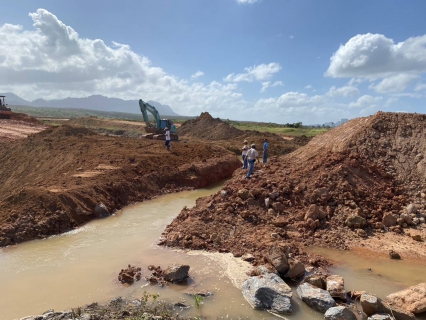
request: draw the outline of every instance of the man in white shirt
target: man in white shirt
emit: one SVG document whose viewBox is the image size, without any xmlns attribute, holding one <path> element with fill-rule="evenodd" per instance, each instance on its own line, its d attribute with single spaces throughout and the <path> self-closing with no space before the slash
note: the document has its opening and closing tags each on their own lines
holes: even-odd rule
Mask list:
<svg viewBox="0 0 426 320">
<path fill-rule="evenodd" d="M 170 140 L 171 140 L 170 136 L 170 132 L 168 128 L 168 127 L 165 128 L 165 132 L 166 138 L 165 145 L 167 148 L 167 150 L 170 150 L 171 146 L 170 148 Z"/>
<path fill-rule="evenodd" d="M 251 147 L 252 148 L 248 150 L 247 155 L 247 159 L 249 166 L 249 170 L 246 177 L 247 179 L 251 179 L 251 175 L 253 174 L 254 164 L 258 155 L 255 144 L 252 144 Z"/>
</svg>

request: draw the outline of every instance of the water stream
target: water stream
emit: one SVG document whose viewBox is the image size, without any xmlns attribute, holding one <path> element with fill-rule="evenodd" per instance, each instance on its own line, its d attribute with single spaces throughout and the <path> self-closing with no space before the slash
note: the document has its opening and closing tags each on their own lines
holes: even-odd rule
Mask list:
<svg viewBox="0 0 426 320">
<path fill-rule="evenodd" d="M 185 316 L 206 316 L 210 319 L 277 319 L 271 314 L 253 310 L 243 298 L 240 290 L 235 285 L 244 272 L 247 265 L 227 254 L 198 254 L 173 251 L 156 245 L 157 240 L 167 224 L 171 222 L 184 206 L 193 207 L 197 198 L 217 192 L 221 188 L 220 184 L 209 188 L 166 195 L 153 200 L 129 206 L 114 216 L 104 219 L 96 220 L 68 233 L 42 240 L 36 240 L 18 245 L 0 249 L 0 320 L 18 319 L 30 315 L 40 314 L 49 309 L 62 310 L 95 302 L 103 303 L 118 296 L 140 298 L 144 291 L 159 294 L 161 299 L 171 302 L 184 301 L 192 307 L 182 313 Z M 373 271 L 366 271 L 366 267 L 360 266 L 360 271 L 354 270 L 353 262 L 333 271 L 344 276 L 348 289 L 366 290 L 382 296 L 406 286 L 419 283 L 421 279 L 411 276 L 409 266 L 395 265 L 396 275 L 385 271 L 368 262 Z M 165 268 L 173 263 L 190 264 L 190 281 L 185 285 L 172 285 L 164 287 L 149 284 L 143 279 L 130 286 L 124 286 L 117 281 L 118 272 L 129 264 L 142 267 L 143 275 L 149 275 L 147 265 L 154 264 Z M 286 317 L 293 320 L 304 319 L 323 319 L 323 315 L 315 312 L 302 303 L 294 293 L 293 300 L 294 314 Z M 205 299 L 200 309 L 195 308 L 193 298 L 185 292 L 210 291 L 214 295 Z M 314 248 L 317 252 L 324 254 L 332 252 Z M 340 254 L 335 254 L 345 259 L 350 258 Z"/>
</svg>

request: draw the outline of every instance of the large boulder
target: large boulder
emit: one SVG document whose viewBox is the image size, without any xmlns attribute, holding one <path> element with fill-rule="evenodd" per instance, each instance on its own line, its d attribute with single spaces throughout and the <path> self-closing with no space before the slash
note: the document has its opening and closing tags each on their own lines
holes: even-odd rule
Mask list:
<svg viewBox="0 0 426 320">
<path fill-rule="evenodd" d="M 381 314 L 391 314 L 397 320 L 414 320 L 415 318 L 414 314 L 410 312 L 395 306 L 390 306 L 390 304 L 383 300 L 379 299 L 378 313 Z"/>
<path fill-rule="evenodd" d="M 303 283 L 297 287 L 297 293 L 301 300 L 308 304 L 312 308 L 320 312 L 324 313 L 330 308 L 335 306 L 335 302 L 328 291 L 315 287 L 308 283 Z"/>
<path fill-rule="evenodd" d="M 347 295 L 344 286 L 344 278 L 338 275 L 331 275 L 326 278 L 326 290 L 330 293 L 331 297 L 340 299 L 343 301 L 347 301 Z"/>
<path fill-rule="evenodd" d="M 271 273 L 267 273 L 260 276 L 251 277 L 244 282 L 242 286 L 242 292 L 244 297 L 251 306 L 256 309 L 269 310 L 279 313 L 291 314 L 292 310 L 291 301 L 292 293 L 291 289 L 278 275 Z"/>
<path fill-rule="evenodd" d="M 184 281 L 188 276 L 188 272 L 190 268 L 190 266 L 186 265 L 172 265 L 174 266 L 170 266 L 164 271 L 163 276 L 164 280 L 175 283 L 178 283 Z"/>
<path fill-rule="evenodd" d="M 364 313 L 365 313 L 369 316 L 376 314 L 378 309 L 379 303 L 378 298 L 375 296 L 371 294 L 367 293 L 363 293 L 360 298 L 360 302 Z"/>
<path fill-rule="evenodd" d="M 332 307 L 327 310 L 324 316 L 326 320 L 357 320 L 356 316 L 355 315 L 351 310 L 345 307 L 341 306 L 336 306 L 338 307 Z"/>
<path fill-rule="evenodd" d="M 386 297 L 385 301 L 388 302 L 391 307 L 395 306 L 401 309 L 404 309 L 412 313 L 417 314 L 421 313 L 426 312 L 426 283 L 421 283 L 416 285 L 389 295 Z"/>
<path fill-rule="evenodd" d="M 271 246 L 268 251 L 267 259 L 270 264 L 275 267 L 275 268 L 279 273 L 284 274 L 289 270 L 289 265 L 287 257 L 285 252 L 279 247 L 275 246 Z"/>
</svg>

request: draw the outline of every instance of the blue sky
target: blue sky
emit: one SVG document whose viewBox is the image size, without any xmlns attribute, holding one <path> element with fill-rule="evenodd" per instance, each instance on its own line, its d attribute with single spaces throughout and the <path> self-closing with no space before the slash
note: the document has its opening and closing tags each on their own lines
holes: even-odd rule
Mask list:
<svg viewBox="0 0 426 320">
<path fill-rule="evenodd" d="M 184 115 L 197 115 L 207 110 L 215 117 L 270 122 L 316 124 L 369 115 L 382 111 L 423 113 L 426 97 L 426 18 L 426 0 L 401 1 L 301 0 L 207 0 L 67 1 L 2 0 L 0 23 L 0 92 L 12 92 L 27 100 L 90 96 L 96 94 L 127 99 L 154 100 L 171 106 L 175 112 Z M 139 112 L 136 104 L 134 112 Z"/>
</svg>

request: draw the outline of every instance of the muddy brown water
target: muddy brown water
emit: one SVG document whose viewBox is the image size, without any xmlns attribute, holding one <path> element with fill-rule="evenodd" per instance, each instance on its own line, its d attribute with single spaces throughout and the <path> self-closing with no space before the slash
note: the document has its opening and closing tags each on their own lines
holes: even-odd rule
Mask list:
<svg viewBox="0 0 426 320">
<path fill-rule="evenodd" d="M 114 216 L 105 219 L 93 221 L 80 228 L 68 233 L 42 240 L 37 240 L 10 247 L 0 249 L 0 320 L 19 319 L 26 316 L 40 314 L 49 309 L 62 310 L 95 302 L 104 303 L 116 297 L 137 298 L 142 297 L 143 292 L 158 293 L 161 299 L 170 302 L 184 301 L 190 308 L 181 312 L 181 316 L 204 316 L 210 319 L 276 319 L 276 317 L 265 312 L 253 310 L 244 299 L 238 287 L 245 277 L 249 265 L 229 254 L 218 254 L 175 251 L 156 246 L 156 242 L 167 224 L 171 222 L 184 206 L 193 207 L 197 198 L 217 192 L 221 187 L 221 183 L 209 188 L 166 195 L 153 200 L 129 206 Z M 375 259 L 360 260 L 349 254 L 318 248 L 310 248 L 336 261 L 341 265 L 332 271 L 345 277 L 346 289 L 366 290 L 382 297 L 403 287 L 421 282 L 420 266 L 414 271 L 415 264 L 406 265 L 387 261 L 382 268 Z M 158 265 L 164 268 L 174 263 L 185 263 L 191 266 L 188 284 L 162 287 L 151 285 L 143 279 L 130 286 L 124 286 L 117 281 L 118 272 L 129 264 L 142 267 L 143 276 L 150 274 L 146 266 L 151 264 Z M 294 291 L 293 302 L 293 314 L 285 316 L 290 319 L 323 319 L 323 315 L 315 312 L 299 300 Z M 205 298 L 200 308 L 195 308 L 194 298 L 185 292 L 212 291 L 213 296 Z"/>
</svg>

